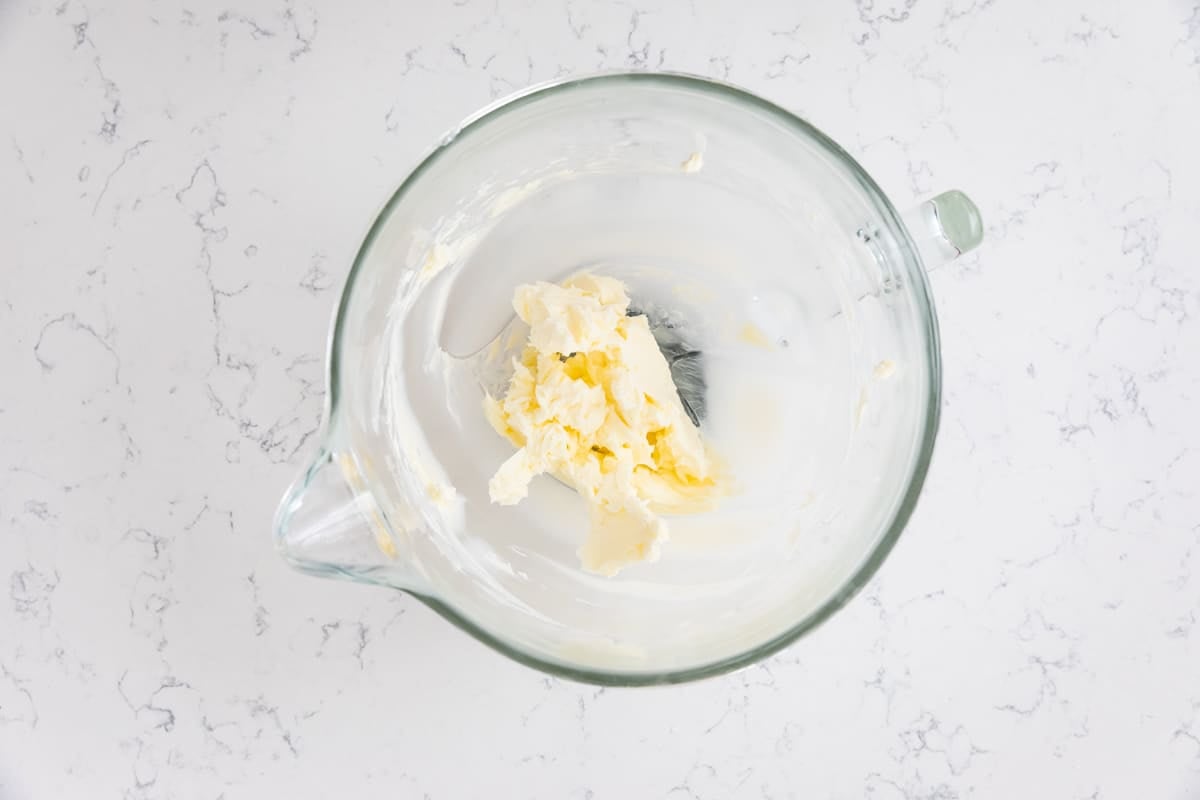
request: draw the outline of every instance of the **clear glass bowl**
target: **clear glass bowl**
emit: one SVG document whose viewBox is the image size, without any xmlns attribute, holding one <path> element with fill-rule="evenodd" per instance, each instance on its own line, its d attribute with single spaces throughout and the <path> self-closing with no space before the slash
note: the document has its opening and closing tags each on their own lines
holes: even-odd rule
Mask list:
<svg viewBox="0 0 1200 800">
<path fill-rule="evenodd" d="M 890 550 L 913 510 L 930 458 L 937 427 L 940 385 L 937 325 L 921 260 L 949 258 L 979 243 L 979 214 L 962 193 L 948 192 L 914 209 L 907 226 L 870 177 L 840 147 L 802 119 L 742 90 L 696 77 L 617 73 L 539 87 L 488 108 L 450 135 L 406 178 L 372 225 L 348 278 L 332 331 L 327 423 L 320 454 L 283 500 L 275 526 L 282 555 L 298 569 L 407 590 L 471 634 L 522 662 L 564 676 L 611 685 L 674 682 L 715 674 L 764 657 L 826 620 L 866 582 Z M 557 280 L 584 268 L 626 279 L 636 304 L 670 313 L 704 355 L 707 409 L 702 429 L 737 481 L 737 491 L 714 513 L 669 519 L 671 535 L 658 562 L 631 566 L 612 579 L 583 572 L 576 553 L 587 525 L 582 502 L 570 489 L 545 476 L 518 507 L 491 505 L 486 481 L 513 448 L 488 427 L 481 410 L 483 391 L 467 357 L 485 345 L 511 319 L 511 291 L 526 280 Z"/>
</svg>

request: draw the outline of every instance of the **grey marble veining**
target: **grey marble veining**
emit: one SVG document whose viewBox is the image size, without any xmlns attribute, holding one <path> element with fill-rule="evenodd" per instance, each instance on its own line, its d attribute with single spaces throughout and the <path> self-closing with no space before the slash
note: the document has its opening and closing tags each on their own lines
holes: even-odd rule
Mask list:
<svg viewBox="0 0 1200 800">
<path fill-rule="evenodd" d="M 836 3 L 596 2 L 240 2 L 222 6 L 165 0 L 0 2 L 0 237 L 7 249 L 0 282 L 0 602 L 0 798 L 20 798 L 609 798 L 1169 798 L 1200 798 L 1200 425 L 1200 278 L 1194 237 L 1200 213 L 1200 7 L 1192 0 L 1141 3 L 1011 0 L 862 0 Z M 650 691 L 606 690 L 549 679 L 498 657 L 399 594 L 302 578 L 276 559 L 267 533 L 276 498 L 316 445 L 324 390 L 323 343 L 336 293 L 370 217 L 401 176 L 443 131 L 489 100 L 542 79 L 613 67 L 682 70 L 732 80 L 800 112 L 844 144 L 899 202 L 956 186 L 972 194 L 987 218 L 986 248 L 932 272 L 943 336 L 946 398 L 939 448 L 917 516 L 879 576 L 834 622 L 764 664 L 697 685 Z"/>
</svg>

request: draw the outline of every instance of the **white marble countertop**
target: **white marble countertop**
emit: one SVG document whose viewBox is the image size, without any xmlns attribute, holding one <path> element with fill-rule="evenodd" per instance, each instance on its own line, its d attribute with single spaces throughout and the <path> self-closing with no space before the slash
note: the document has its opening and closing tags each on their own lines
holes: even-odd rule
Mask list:
<svg viewBox="0 0 1200 800">
<path fill-rule="evenodd" d="M 11 0 L 0 5 L 0 319 L 0 583 L 0 798 L 677 798 L 1200 798 L 1200 472 L 1200 276 L 1194 239 L 1200 214 L 1200 7 L 1192 0 L 1138 3 L 1014 0 L 859 0 L 858 4 L 591 2 L 269 0 L 184 7 L 171 0 Z M 489 99 L 552 76 L 613 67 L 680 69 L 729 79 L 799 111 L 844 144 L 899 202 L 955 186 L 971 193 L 987 218 L 985 248 L 932 274 L 944 341 L 946 404 L 937 454 L 919 510 L 883 571 L 833 622 L 760 666 L 698 684 L 651 690 L 606 690 L 554 680 L 502 659 L 400 593 L 306 578 L 287 570 L 271 549 L 269 521 L 282 489 L 311 454 L 322 405 L 324 336 L 338 289 L 370 215 L 434 138 Z"/>
</svg>

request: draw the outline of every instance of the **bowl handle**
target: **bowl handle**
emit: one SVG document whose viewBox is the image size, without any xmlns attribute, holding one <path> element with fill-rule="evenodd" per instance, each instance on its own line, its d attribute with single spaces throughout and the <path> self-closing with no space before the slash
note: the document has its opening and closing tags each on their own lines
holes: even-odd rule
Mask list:
<svg viewBox="0 0 1200 800">
<path fill-rule="evenodd" d="M 978 208 L 963 191 L 951 190 L 942 193 L 922 203 L 903 216 L 904 223 L 918 250 L 927 271 L 947 262 L 977 247 L 983 239 L 982 218 Z"/>
</svg>

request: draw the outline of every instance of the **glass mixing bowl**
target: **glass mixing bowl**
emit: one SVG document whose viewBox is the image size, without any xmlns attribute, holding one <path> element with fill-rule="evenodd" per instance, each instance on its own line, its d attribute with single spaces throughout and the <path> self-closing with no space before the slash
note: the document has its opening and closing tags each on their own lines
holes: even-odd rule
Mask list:
<svg viewBox="0 0 1200 800">
<path fill-rule="evenodd" d="M 954 257 L 980 241 L 979 213 L 961 192 L 945 192 L 902 217 L 860 166 L 832 140 L 789 112 L 737 88 L 694 77 L 662 74 L 610 74 L 544 85 L 494 105 L 447 136 L 401 185 L 372 225 L 349 274 L 333 327 L 326 429 L 318 456 L 285 497 L 276 520 L 276 542 L 285 560 L 303 571 L 384 585 L 409 592 L 479 639 L 524 663 L 561 675 L 612 685 L 673 682 L 711 675 L 763 657 L 797 638 L 839 609 L 876 571 L 913 511 L 931 455 L 938 419 L 940 383 L 937 325 L 922 263 Z M 706 409 L 701 429 L 736 480 L 736 491 L 712 513 L 668 519 L 671 535 L 660 559 L 606 578 L 582 571 L 576 552 L 588 525 L 582 499 L 551 477 L 538 478 L 527 500 L 507 508 L 488 502 L 487 480 L 514 448 L 486 425 L 474 354 L 509 323 L 513 288 L 531 280 L 558 280 L 584 269 L 626 280 L 635 304 L 671 318 L 704 355 Z"/>
</svg>

